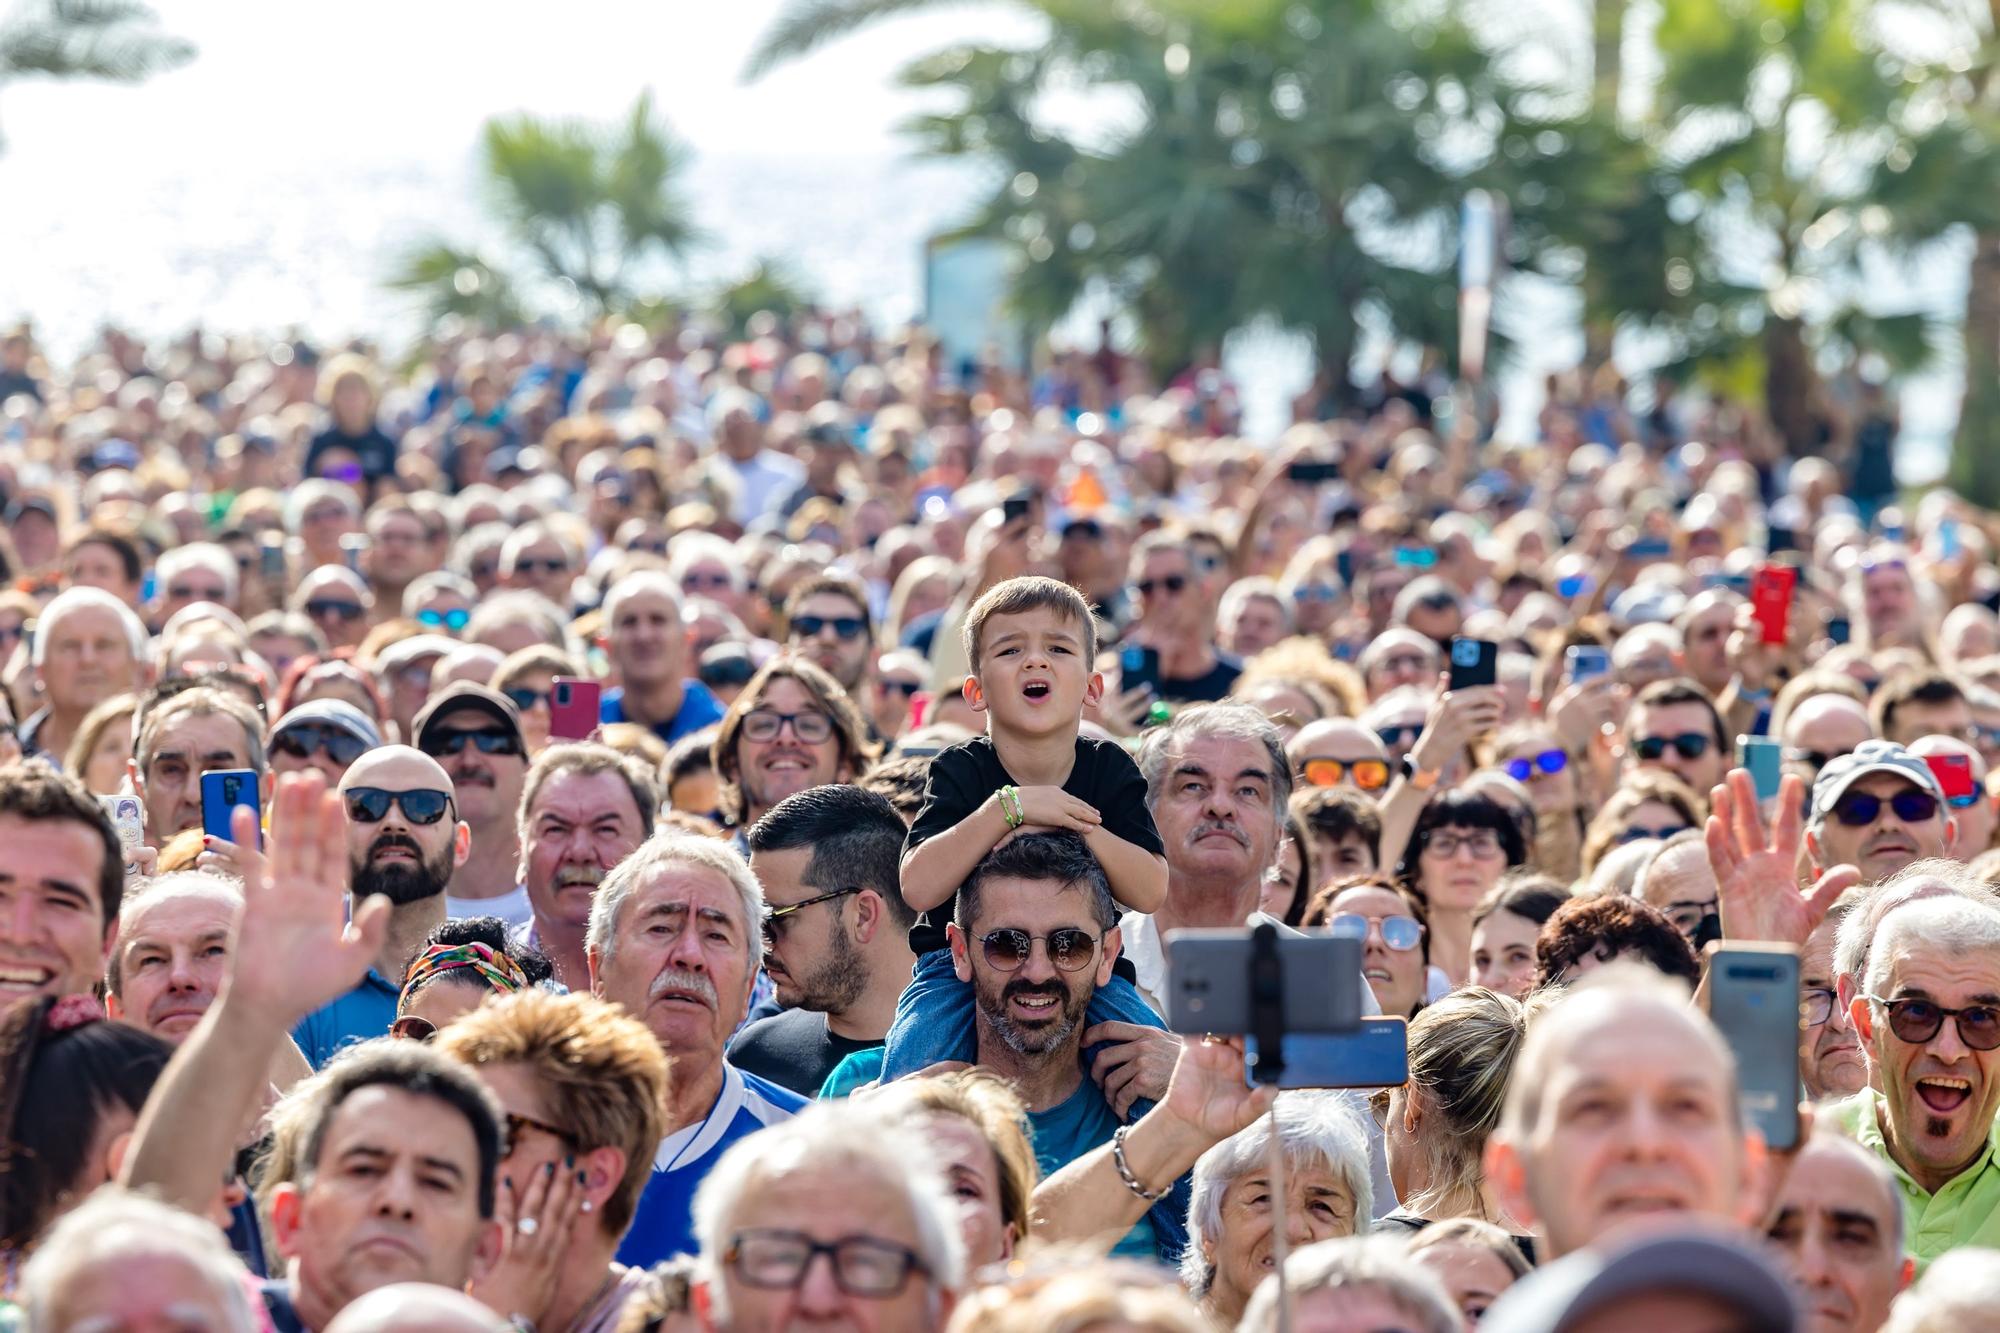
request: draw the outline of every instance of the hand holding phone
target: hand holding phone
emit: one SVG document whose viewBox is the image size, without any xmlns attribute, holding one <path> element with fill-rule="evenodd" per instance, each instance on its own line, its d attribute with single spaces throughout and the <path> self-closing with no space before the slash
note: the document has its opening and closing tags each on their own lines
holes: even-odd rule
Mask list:
<svg viewBox="0 0 2000 1333">
<path fill-rule="evenodd" d="M 1497 685 L 1497 662 L 1498 644 L 1492 641 L 1456 636 L 1450 643 L 1448 689 L 1455 691 L 1462 689 Z"/>
<path fill-rule="evenodd" d="M 1569 679 L 1572 684 L 1579 684 L 1609 674 L 1612 665 L 1610 651 L 1601 645 L 1586 644 L 1569 647 L 1566 652 L 1566 666 Z"/>
<path fill-rule="evenodd" d="M 1160 689 L 1160 656 L 1157 648 L 1139 644 L 1127 644 L 1120 648 L 1120 692 L 1144 687 L 1157 697 Z"/>
<path fill-rule="evenodd" d="M 204 833 L 223 842 L 234 844 L 233 814 L 239 806 L 251 809 L 261 828 L 261 803 L 258 776 L 254 770 L 212 770 L 201 774 L 200 784 Z M 259 847 L 263 843 L 259 834 Z"/>
<path fill-rule="evenodd" d="M 552 683 L 550 705 L 550 738 L 564 740 L 582 740 L 588 738 L 601 723 L 601 683 L 594 680 L 557 676 Z"/>
</svg>

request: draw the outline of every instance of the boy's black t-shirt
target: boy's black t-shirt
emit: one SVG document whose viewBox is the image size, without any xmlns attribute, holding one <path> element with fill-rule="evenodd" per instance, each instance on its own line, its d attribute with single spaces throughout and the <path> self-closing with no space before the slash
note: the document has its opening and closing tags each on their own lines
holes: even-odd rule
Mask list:
<svg viewBox="0 0 2000 1333">
<path fill-rule="evenodd" d="M 1149 853 L 1162 854 L 1165 848 L 1149 814 L 1145 781 L 1131 757 L 1116 743 L 1081 737 L 1076 741 L 1076 759 L 1063 790 L 1096 808 L 1107 832 Z M 925 802 L 907 836 L 904 853 L 966 821 L 1000 786 L 1020 784 L 1006 771 L 989 736 L 979 736 L 938 753 L 931 761 Z M 948 947 L 944 926 L 951 917 L 952 904 L 921 916 L 909 933 L 910 947 L 918 955 Z"/>
</svg>

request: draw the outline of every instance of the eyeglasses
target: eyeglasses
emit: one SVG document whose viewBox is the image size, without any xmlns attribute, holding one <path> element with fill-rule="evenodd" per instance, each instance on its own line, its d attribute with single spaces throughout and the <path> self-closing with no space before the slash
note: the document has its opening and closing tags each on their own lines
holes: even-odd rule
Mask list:
<svg viewBox="0 0 2000 1333">
<path fill-rule="evenodd" d="M 1705 916 L 1718 910 L 1716 901 L 1675 900 L 1666 904 L 1663 913 L 1674 927 L 1684 935 L 1690 935 L 1698 929 Z"/>
<path fill-rule="evenodd" d="M 767 945 L 775 945 L 790 917 L 808 907 L 834 900 L 863 891 L 861 885 L 837 889 L 790 905 L 769 909 L 761 924 L 763 937 Z"/>
<path fill-rule="evenodd" d="M 1841 823 L 1853 827 L 1861 827 L 1874 823 L 1886 804 L 1897 819 L 1905 823 L 1921 823 L 1934 818 L 1938 812 L 1938 799 L 1928 793 L 1906 788 L 1886 799 L 1869 793 L 1847 792 L 1832 806 L 1832 813 Z"/>
<path fill-rule="evenodd" d="M 1468 851 L 1475 859 L 1486 860 L 1502 855 L 1502 847 L 1497 831 L 1485 829 L 1466 833 L 1434 832 L 1427 838 L 1423 850 L 1444 858 L 1450 858 L 1462 849 Z"/>
<path fill-rule="evenodd" d="M 866 621 L 857 617 L 826 617 L 811 615 L 801 615 L 792 619 L 791 627 L 795 634 L 807 638 L 817 637 L 830 626 L 839 640 L 850 641 L 866 632 Z"/>
<path fill-rule="evenodd" d="M 2000 1006 L 1976 1005 L 1953 1009 L 1922 999 L 1888 999 L 1869 994 L 1866 999 L 1882 1006 L 1888 1014 L 1890 1029 L 1899 1040 L 1912 1044 L 1926 1044 L 1938 1035 L 1946 1018 L 1954 1020 L 1960 1041 L 1969 1048 L 1986 1052 L 2000 1046 Z"/>
<path fill-rule="evenodd" d="M 1670 737 L 1658 736 L 1637 738 L 1632 743 L 1634 751 L 1640 760 L 1649 762 L 1661 760 L 1669 746 L 1683 759 L 1692 760 L 1703 756 L 1714 739 L 1707 734 L 1690 732 Z"/>
<path fill-rule="evenodd" d="M 923 682 L 891 679 L 884 679 L 879 682 L 879 688 L 885 693 L 897 693 L 907 697 L 913 696 L 924 688 Z"/>
<path fill-rule="evenodd" d="M 365 614 L 365 610 L 359 603 L 339 600 L 311 599 L 305 603 L 305 610 L 308 616 L 315 619 L 337 618 L 347 622 L 359 619 Z"/>
<path fill-rule="evenodd" d="M 300 723 L 282 729 L 271 739 L 272 752 L 299 759 L 308 759 L 316 752 L 323 751 L 335 764 L 344 768 L 352 764 L 369 748 L 363 740 L 339 729 L 321 723 Z"/>
<path fill-rule="evenodd" d="M 25 621 L 10 627 L 0 627 L 0 642 L 9 643 L 16 643 L 25 637 Z"/>
<path fill-rule="evenodd" d="M 1096 953 L 1098 938 L 1079 928 L 1061 928 L 1040 937 L 1022 930 L 1008 928 L 989 932 L 980 939 L 986 963 L 997 970 L 1010 973 L 1024 966 L 1031 957 L 1034 944 L 1039 940 L 1045 943 L 1051 963 L 1060 971 L 1076 972 L 1088 967 Z"/>
<path fill-rule="evenodd" d="M 506 688 L 502 693 L 522 712 L 527 712 L 538 704 L 548 705 L 552 699 L 552 690 L 534 690 L 519 686 Z"/>
<path fill-rule="evenodd" d="M 1319 583 L 1299 584 L 1293 591 L 1293 600 L 1300 602 L 1333 602 L 1340 596 L 1339 589 L 1329 584 Z"/>
<path fill-rule="evenodd" d="M 443 627 L 455 633 L 462 631 L 467 627 L 471 618 L 471 612 L 463 608 L 456 608 L 449 611 L 442 611 L 432 608 L 426 608 L 418 613 L 417 618 L 421 624 L 433 629 Z"/>
<path fill-rule="evenodd" d="M 514 573 L 521 574 L 548 573 L 553 574 L 567 571 L 569 565 L 566 560 L 555 557 L 536 558 L 532 557 L 523 557 L 514 561 Z"/>
<path fill-rule="evenodd" d="M 1614 841 L 1617 846 L 1645 840 L 1663 841 L 1686 830 L 1689 826 L 1685 825 L 1651 828 L 1633 824 L 1621 831 Z"/>
<path fill-rule="evenodd" d="M 1865 576 L 1881 571 L 1903 571 L 1907 568 L 1902 558 L 1881 559 L 1863 558 L 1859 563 L 1859 572 Z"/>
<path fill-rule="evenodd" d="M 1400 914 L 1377 918 L 1355 913 L 1340 913 L 1329 919 L 1328 926 L 1331 934 L 1336 938 L 1351 939 L 1365 941 L 1371 929 L 1379 929 L 1384 944 L 1393 951 L 1406 952 L 1416 948 L 1422 940 L 1423 926 L 1413 917 Z"/>
<path fill-rule="evenodd" d="M 194 601 L 203 601 L 219 603 L 226 599 L 222 589 L 210 587 L 192 587 L 181 585 L 170 585 L 167 591 L 168 597 L 175 600 Z"/>
<path fill-rule="evenodd" d="M 1365 791 L 1374 791 L 1385 787 L 1389 779 L 1389 767 L 1386 761 L 1373 758 L 1349 761 L 1321 757 L 1305 759 L 1299 770 L 1303 779 L 1310 786 L 1323 787 L 1338 785 L 1345 776 L 1351 776 L 1355 786 Z"/>
<path fill-rule="evenodd" d="M 344 792 L 349 819 L 355 822 L 372 824 L 381 822 L 387 815 L 392 804 L 399 806 L 402 813 L 412 824 L 427 825 L 436 824 L 453 804 L 450 793 L 433 789 L 418 789 L 396 792 L 374 787 L 356 786 Z"/>
<path fill-rule="evenodd" d="M 528 1130 L 537 1130 L 550 1135 L 571 1148 L 576 1146 L 575 1137 L 568 1132 L 541 1120 L 507 1111 L 503 1116 L 504 1140 L 502 1158 L 510 1157 L 519 1146 Z"/>
<path fill-rule="evenodd" d="M 468 577 L 477 582 L 489 581 L 496 578 L 498 574 L 498 564 L 496 560 L 476 562 L 470 565 L 468 569 Z"/>
<path fill-rule="evenodd" d="M 406 1015 L 396 1019 L 391 1025 L 390 1035 L 396 1039 L 411 1040 L 428 1043 L 437 1031 L 436 1025 L 429 1020 L 417 1015 Z"/>
<path fill-rule="evenodd" d="M 1972 743 L 1979 746 L 1987 747 L 2000 746 L 2000 727 L 1992 727 L 1975 723 L 1970 726 Z"/>
<path fill-rule="evenodd" d="M 1410 724 L 1402 726 L 1395 726 L 1377 729 L 1377 736 L 1387 748 L 1394 749 L 1406 742 L 1413 743 L 1422 733 L 1422 724 Z"/>
<path fill-rule="evenodd" d="M 1137 580 L 1130 586 L 1144 597 L 1151 598 L 1157 588 L 1170 595 L 1177 595 L 1184 591 L 1189 581 L 1187 575 L 1176 574 L 1165 576 L 1157 580 Z"/>
<path fill-rule="evenodd" d="M 833 1242 L 821 1242 L 801 1232 L 773 1229 L 740 1231 L 731 1239 L 723 1260 L 745 1285 L 772 1290 L 797 1289 L 820 1254 L 828 1257 L 836 1284 L 843 1293 L 855 1297 L 882 1299 L 900 1294 L 913 1272 L 927 1271 L 918 1255 L 909 1248 L 864 1235 L 850 1235 Z"/>
<path fill-rule="evenodd" d="M 1802 993 L 1804 1015 L 1807 1026 L 1821 1026 L 1830 1021 L 1837 1001 L 1837 992 L 1827 988 L 1806 988 Z"/>
<path fill-rule="evenodd" d="M 445 732 L 433 731 L 423 739 L 421 750 L 432 757 L 447 757 L 459 754 L 471 743 L 480 753 L 489 755 L 518 756 L 523 752 L 519 738 L 511 732 L 495 730 L 458 730 Z"/>
<path fill-rule="evenodd" d="M 684 590 L 697 588 L 722 589 L 730 587 L 733 581 L 726 571 L 691 571 L 682 576 L 681 583 Z"/>
<path fill-rule="evenodd" d="M 1518 758 L 1506 761 L 1504 771 L 1517 782 L 1528 782 L 1537 772 L 1547 775 L 1560 774 L 1567 766 L 1569 757 L 1563 749 L 1551 749 L 1536 754 L 1532 759 Z"/>
<path fill-rule="evenodd" d="M 832 735 L 833 723 L 825 713 L 810 709 L 795 713 L 783 713 L 767 709 L 754 709 L 743 716 L 742 733 L 745 738 L 760 743 L 775 740 L 785 724 L 789 723 L 797 740 L 805 744 L 822 743 Z"/>
</svg>

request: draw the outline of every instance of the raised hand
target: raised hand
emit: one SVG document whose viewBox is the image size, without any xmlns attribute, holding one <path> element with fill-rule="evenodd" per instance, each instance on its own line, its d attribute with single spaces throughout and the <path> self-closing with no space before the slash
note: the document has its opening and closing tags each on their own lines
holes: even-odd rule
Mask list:
<svg viewBox="0 0 2000 1333">
<path fill-rule="evenodd" d="M 1240 1038 L 1209 1037 L 1184 1039 L 1161 1106 L 1170 1115 L 1211 1143 L 1218 1143 L 1248 1127 L 1269 1110 L 1278 1090 L 1268 1086 L 1250 1087 L 1245 1078 L 1245 1046 Z"/>
<path fill-rule="evenodd" d="M 1705 835 L 1709 859 L 1718 884 L 1719 915 L 1724 939 L 1789 943 L 1802 947 L 1841 893 L 1861 879 L 1858 869 L 1840 864 L 1821 873 L 1806 892 L 1800 892 L 1798 876 L 1804 786 L 1797 774 L 1787 774 L 1782 782 L 1775 816 L 1768 831 L 1760 816 L 1753 780 L 1747 770 L 1731 769 L 1722 785 L 1713 788 Z"/>
<path fill-rule="evenodd" d="M 1167 1092 L 1184 1040 L 1162 1029 L 1108 1020 L 1087 1028 L 1081 1037 L 1085 1048 L 1108 1042 L 1092 1063 L 1089 1073 L 1120 1120 L 1127 1118 L 1132 1104 L 1141 1097 L 1158 1102 Z"/>
<path fill-rule="evenodd" d="M 1504 698 L 1498 686 L 1479 686 L 1453 691 L 1448 689 L 1449 673 L 1440 673 L 1437 694 L 1428 713 L 1423 731 L 1412 750 L 1413 762 L 1421 769 L 1440 769 L 1461 753 L 1474 738 L 1497 731 L 1504 713 Z"/>
</svg>

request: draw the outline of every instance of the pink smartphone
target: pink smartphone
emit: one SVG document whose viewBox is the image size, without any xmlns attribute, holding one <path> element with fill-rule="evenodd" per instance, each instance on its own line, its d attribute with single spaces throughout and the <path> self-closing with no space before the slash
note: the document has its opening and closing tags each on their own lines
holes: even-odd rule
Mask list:
<svg viewBox="0 0 2000 1333">
<path fill-rule="evenodd" d="M 601 683 L 593 680 L 557 676 L 553 681 L 550 708 L 550 737 L 563 740 L 581 740 L 587 738 L 600 724 Z"/>
</svg>

